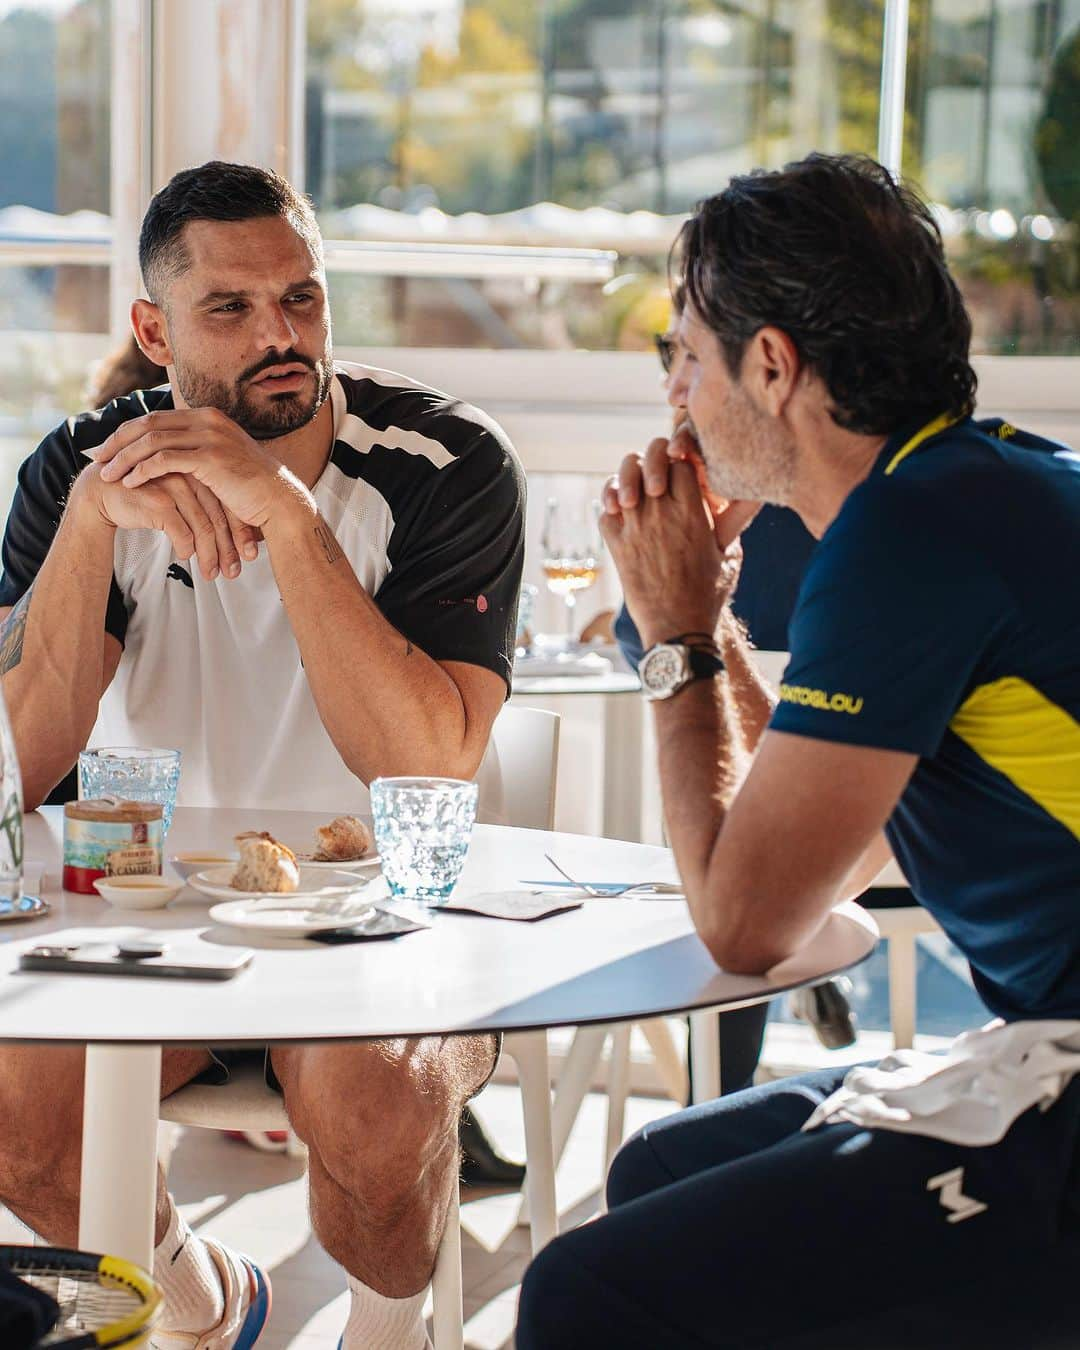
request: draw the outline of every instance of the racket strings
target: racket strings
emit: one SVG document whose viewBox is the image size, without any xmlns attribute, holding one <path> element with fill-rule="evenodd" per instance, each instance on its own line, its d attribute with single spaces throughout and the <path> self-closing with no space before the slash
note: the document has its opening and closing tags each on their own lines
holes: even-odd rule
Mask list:
<svg viewBox="0 0 1080 1350">
<path fill-rule="evenodd" d="M 41 1343 L 44 1347 L 60 1344 L 77 1332 L 91 1333 L 104 1330 L 124 1321 L 144 1305 L 145 1300 L 135 1288 L 123 1282 L 100 1276 L 94 1272 L 60 1273 L 53 1271 L 30 1271 L 18 1270 L 19 1278 L 49 1295 L 59 1306 L 60 1314 L 55 1326 Z"/>
</svg>

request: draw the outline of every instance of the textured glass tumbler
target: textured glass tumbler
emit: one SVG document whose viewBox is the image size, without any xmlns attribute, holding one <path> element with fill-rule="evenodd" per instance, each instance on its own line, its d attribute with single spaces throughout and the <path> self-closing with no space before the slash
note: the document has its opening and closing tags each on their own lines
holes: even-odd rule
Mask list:
<svg viewBox="0 0 1080 1350">
<path fill-rule="evenodd" d="M 163 832 L 168 833 L 175 807 L 180 773 L 181 751 L 152 748 L 110 747 L 87 750 L 80 753 L 78 763 L 79 799 L 93 799 L 109 796 L 135 801 L 161 804 L 163 809 Z"/>
<path fill-rule="evenodd" d="M 453 779 L 394 777 L 373 780 L 370 790 L 376 846 L 381 859 L 381 868 L 393 895 L 417 900 L 431 907 L 447 903 L 464 863 L 476 817 L 478 790 L 476 783 Z"/>
</svg>

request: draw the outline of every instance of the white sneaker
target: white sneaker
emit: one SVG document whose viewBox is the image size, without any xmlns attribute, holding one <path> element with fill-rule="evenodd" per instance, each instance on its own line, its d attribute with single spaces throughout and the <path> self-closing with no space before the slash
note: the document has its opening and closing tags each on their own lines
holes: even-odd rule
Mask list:
<svg viewBox="0 0 1080 1350">
<path fill-rule="evenodd" d="M 269 1278 L 253 1262 L 212 1239 L 203 1238 L 218 1271 L 224 1296 L 224 1312 L 219 1322 L 207 1331 L 197 1333 L 174 1330 L 158 1330 L 151 1335 L 152 1350 L 251 1350 L 261 1335 L 270 1312 L 272 1295 Z"/>
</svg>

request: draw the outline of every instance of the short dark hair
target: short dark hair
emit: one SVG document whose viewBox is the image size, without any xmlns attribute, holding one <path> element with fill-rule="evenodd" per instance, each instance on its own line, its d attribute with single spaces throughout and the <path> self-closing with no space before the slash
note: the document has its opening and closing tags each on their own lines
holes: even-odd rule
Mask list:
<svg viewBox="0 0 1080 1350">
<path fill-rule="evenodd" d="M 870 157 L 815 154 L 779 170 L 734 177 L 725 190 L 701 203 L 682 229 L 674 251 L 675 283 L 718 339 L 730 370 L 737 376 L 747 342 L 763 326 L 775 326 L 788 334 L 805 362 L 822 378 L 834 403 L 832 415 L 839 426 L 864 434 L 886 434 L 908 421 L 945 412 L 969 413 L 974 405 L 976 378 L 968 359 L 972 327 L 960 293 L 948 269 L 937 222 L 923 199 Z"/>
<path fill-rule="evenodd" d="M 285 218 L 309 245 L 318 258 L 322 257 L 321 237 L 311 202 L 278 173 L 253 166 L 212 160 L 194 168 L 180 171 L 152 198 L 142 223 L 139 245 L 140 268 L 150 299 L 160 304 L 166 284 L 181 274 L 191 264 L 181 236 L 185 226 L 195 220 L 236 221 L 277 216 Z"/>
</svg>

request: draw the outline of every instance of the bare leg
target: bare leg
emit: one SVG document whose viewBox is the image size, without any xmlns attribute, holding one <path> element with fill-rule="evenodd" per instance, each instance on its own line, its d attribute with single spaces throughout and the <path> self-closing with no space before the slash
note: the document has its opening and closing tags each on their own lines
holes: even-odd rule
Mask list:
<svg viewBox="0 0 1080 1350">
<path fill-rule="evenodd" d="M 78 1047 L 11 1045 L 0 1047 L 0 1200 L 37 1234 L 56 1245 L 73 1246 L 77 1244 L 85 1051 Z M 211 1059 L 205 1050 L 166 1050 L 162 1062 L 162 1096 L 168 1096 L 210 1066 Z M 169 1213 L 164 1179 L 159 1168 L 155 1243 L 163 1236 Z"/>
<path fill-rule="evenodd" d="M 492 1066 L 495 1045 L 491 1036 L 449 1036 L 354 1044 L 281 1047 L 272 1051 L 273 1067 L 284 1089 L 287 1111 L 298 1134 L 308 1146 L 312 1223 L 323 1247 L 355 1278 L 387 1298 L 404 1299 L 422 1290 L 430 1280 L 458 1167 L 457 1122 L 465 1102 L 484 1084 Z"/>
</svg>

